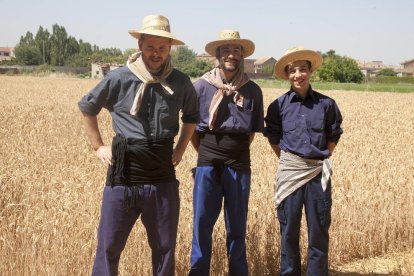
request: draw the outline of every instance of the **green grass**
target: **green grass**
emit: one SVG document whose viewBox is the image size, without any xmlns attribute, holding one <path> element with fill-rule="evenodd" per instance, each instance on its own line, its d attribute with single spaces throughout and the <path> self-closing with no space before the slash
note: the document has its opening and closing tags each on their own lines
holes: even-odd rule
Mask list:
<svg viewBox="0 0 414 276">
<path fill-rule="evenodd" d="M 318 90 L 344 90 L 348 91 L 351 90 L 355 91 L 386 92 L 411 93 L 414 93 L 414 83 L 380 83 L 368 82 L 359 84 L 353 83 L 340 83 L 322 82 L 318 82 L 315 81 L 311 82 L 313 89 Z M 290 85 L 288 81 L 273 79 L 258 79 L 254 80 L 258 85 L 264 88 L 272 88 L 289 89 Z"/>
</svg>

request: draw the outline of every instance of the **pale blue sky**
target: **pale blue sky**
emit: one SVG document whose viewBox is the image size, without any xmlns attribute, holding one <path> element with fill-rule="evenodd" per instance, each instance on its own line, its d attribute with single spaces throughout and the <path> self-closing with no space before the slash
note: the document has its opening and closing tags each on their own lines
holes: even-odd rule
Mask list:
<svg viewBox="0 0 414 276">
<path fill-rule="evenodd" d="M 315 0 L 273 1 L 269 0 L 259 1 L 188 1 L 168 1 L 152 0 L 142 1 L 120 0 L 116 1 L 96 0 L 72 0 L 68 1 L 48 0 L 25 1 L 21 0 L 0 0 L 0 46 L 15 46 L 19 41 L 20 36 L 29 31 L 35 34 L 40 25 L 52 32 L 51 26 L 56 23 L 65 27 L 68 34 L 101 47 L 115 47 L 123 50 L 136 47 L 137 43 L 128 33 L 128 29 L 139 29 L 144 16 L 151 14 L 162 14 L 169 18 L 172 32 L 197 53 L 203 53 L 205 44 L 217 38 L 221 29 L 235 29 L 240 31 L 242 37 L 253 40 L 256 45 L 256 50 L 252 57 L 274 56 L 277 60 L 286 49 L 299 45 L 324 52 L 333 49 L 339 54 L 349 56 L 362 61 L 380 60 L 387 64 L 396 64 L 414 58 L 414 0 Z"/>
</svg>

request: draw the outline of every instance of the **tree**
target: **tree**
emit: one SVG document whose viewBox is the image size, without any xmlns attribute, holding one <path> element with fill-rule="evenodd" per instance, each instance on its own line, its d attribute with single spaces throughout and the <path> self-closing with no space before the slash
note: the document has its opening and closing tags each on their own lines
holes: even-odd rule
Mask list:
<svg viewBox="0 0 414 276">
<path fill-rule="evenodd" d="M 66 42 L 65 49 L 65 59 L 69 58 L 70 57 L 79 53 L 80 51 L 79 43 L 78 42 L 75 37 L 69 36 Z"/>
<path fill-rule="evenodd" d="M 212 68 L 212 64 L 208 62 L 196 59 L 196 53 L 191 49 L 186 46 L 179 46 L 171 51 L 171 58 L 173 66 L 180 70 L 191 77 L 199 77 Z"/>
<path fill-rule="evenodd" d="M 186 46 L 177 46 L 176 48 L 171 51 L 171 57 L 173 66 L 177 68 L 182 70 L 184 67 L 191 63 L 195 61 L 196 55 L 196 53 L 191 49 Z"/>
<path fill-rule="evenodd" d="M 79 41 L 79 54 L 83 56 L 87 56 L 92 54 L 92 47 L 90 43 L 84 42 L 83 41 L 81 38 Z"/>
<path fill-rule="evenodd" d="M 25 36 L 21 36 L 20 41 L 16 47 L 15 50 L 16 59 L 19 64 L 28 65 L 36 65 L 40 64 L 42 59 L 41 54 L 39 50 L 35 45 L 35 41 L 31 32 L 27 32 Z"/>
<path fill-rule="evenodd" d="M 337 55 L 334 50 L 331 50 L 326 53 L 322 54 L 324 61 L 321 67 L 314 73 L 314 78 L 325 81 L 335 82 L 339 82 L 343 83 L 346 82 L 350 82 L 359 83 L 363 81 L 364 77 L 357 64 L 356 61 L 350 58 Z"/>
<path fill-rule="evenodd" d="M 378 71 L 379 72 L 375 75 L 378 77 L 379 76 L 397 76 L 397 74 L 393 69 L 389 68 L 385 68 Z"/>
<path fill-rule="evenodd" d="M 40 53 L 38 48 L 34 45 L 23 44 L 19 44 L 15 49 L 15 51 L 16 59 L 19 64 L 26 65 L 38 65 L 42 63 L 42 58 L 41 53 Z"/>
<path fill-rule="evenodd" d="M 201 76 L 208 71 L 211 70 L 212 66 L 211 64 L 205 61 L 199 60 L 194 59 L 193 61 L 183 67 L 182 72 L 193 78 Z"/>
<path fill-rule="evenodd" d="M 90 66 L 91 62 L 120 63 L 124 64 L 130 54 L 137 50 L 129 50 L 124 53 L 117 48 L 104 48 L 100 49 L 97 45 L 92 45 L 82 40 L 78 40 L 67 33 L 64 27 L 54 23 L 52 27 L 52 34 L 40 25 L 35 37 L 31 32 L 27 32 L 24 36 L 21 36 L 20 41 L 15 50 L 16 54 L 15 62 L 24 65 L 33 65 L 46 64 L 54 66 L 70 66 L 83 67 Z"/>
<path fill-rule="evenodd" d="M 40 26 L 36 34 L 34 41 L 35 44 L 41 54 L 42 58 L 42 63 L 50 64 L 51 59 L 50 54 L 50 34 L 47 29 L 43 29 L 43 28 L 44 27 Z"/>
<path fill-rule="evenodd" d="M 52 34 L 50 39 L 51 41 L 51 65 L 56 66 L 63 66 L 66 58 L 67 56 L 66 50 L 67 50 L 66 46 L 68 38 L 67 32 L 66 32 L 65 28 L 56 24 L 55 23 L 52 27 Z"/>
</svg>

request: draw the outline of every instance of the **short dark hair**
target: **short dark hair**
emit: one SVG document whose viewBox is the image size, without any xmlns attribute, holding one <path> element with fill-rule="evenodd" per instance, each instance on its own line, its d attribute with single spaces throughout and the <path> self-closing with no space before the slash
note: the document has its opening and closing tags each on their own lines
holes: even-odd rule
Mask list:
<svg viewBox="0 0 414 276">
<path fill-rule="evenodd" d="M 145 36 L 147 36 L 147 34 L 141 34 L 140 39 L 139 40 L 143 41 Z M 165 37 L 165 38 L 170 40 L 169 41 L 171 44 L 173 40 L 170 38 Z M 155 36 L 157 35 L 152 35 Z"/>
<path fill-rule="evenodd" d="M 313 69 L 312 68 L 312 64 L 309 60 L 305 60 L 305 61 L 308 65 L 309 70 Z M 288 73 L 288 70 L 289 66 L 294 62 L 287 64 L 284 69 L 285 72 Z"/>
<path fill-rule="evenodd" d="M 216 50 L 216 59 L 219 59 L 219 54 L 220 48 L 224 45 L 217 47 Z M 244 46 L 240 45 L 241 49 L 242 54 L 244 49 L 243 47 Z"/>
</svg>

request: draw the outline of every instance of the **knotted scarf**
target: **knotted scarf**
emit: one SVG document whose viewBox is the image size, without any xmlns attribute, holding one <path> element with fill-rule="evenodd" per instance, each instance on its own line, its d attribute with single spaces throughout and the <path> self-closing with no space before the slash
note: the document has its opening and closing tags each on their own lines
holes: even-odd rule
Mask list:
<svg viewBox="0 0 414 276">
<path fill-rule="evenodd" d="M 217 88 L 217 90 L 213 96 L 209 109 L 209 129 L 212 130 L 216 119 L 217 118 L 218 108 L 222 100 L 224 95 L 229 96 L 234 94 L 234 101 L 238 106 L 243 107 L 243 96 L 237 91 L 250 80 L 246 73 L 245 73 L 239 68 L 235 75 L 230 83 L 224 83 L 220 74 L 220 67 L 215 67 L 210 71 L 204 74 L 202 77 L 204 79 L 209 83 Z"/>
<path fill-rule="evenodd" d="M 166 78 L 170 75 L 173 70 L 170 57 L 168 59 L 164 67 L 159 75 L 154 75 L 150 73 L 147 69 L 145 64 L 142 58 L 142 52 L 137 52 L 130 56 L 127 62 L 127 66 L 143 83 L 138 87 L 134 101 L 130 111 L 130 115 L 136 115 L 139 111 L 141 104 L 146 88 L 148 84 L 156 83 L 160 83 L 163 87 L 163 91 L 168 95 L 172 95 L 174 93 L 167 82 L 166 83 Z"/>
</svg>

